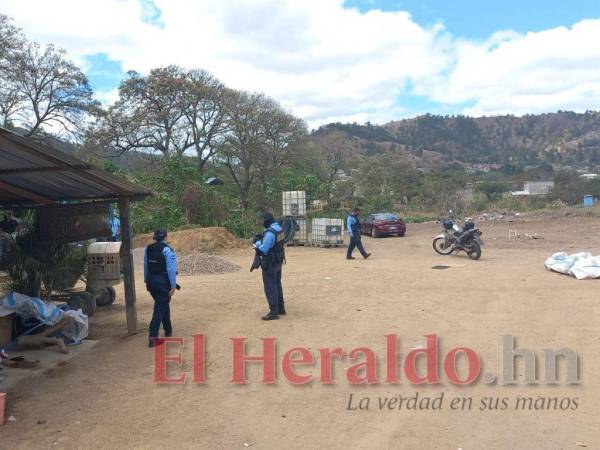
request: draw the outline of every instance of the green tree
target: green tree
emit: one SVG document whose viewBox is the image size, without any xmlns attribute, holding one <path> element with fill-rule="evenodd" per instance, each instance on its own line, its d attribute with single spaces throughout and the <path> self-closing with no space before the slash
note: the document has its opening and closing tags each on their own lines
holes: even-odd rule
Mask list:
<svg viewBox="0 0 600 450">
<path fill-rule="evenodd" d="M 97 145 L 111 149 L 117 155 L 132 150 L 159 152 L 166 158 L 181 157 L 189 151 L 194 152 L 196 156 L 197 169 L 202 173 L 207 162 L 213 158 L 223 143 L 227 127 L 226 104 L 231 94 L 219 81 L 206 71 L 197 69 L 186 71 L 175 65 L 151 70 L 148 76 L 130 71 L 127 79 L 122 82 L 119 88 L 119 100 L 101 115 L 97 125 L 90 131 L 90 137 Z"/>
<path fill-rule="evenodd" d="M 268 196 L 269 183 L 276 175 L 278 171 L 289 163 L 301 144 L 306 134 L 306 124 L 286 111 L 274 100 L 262 94 L 255 94 L 244 92 L 237 92 L 228 110 L 228 131 L 221 155 L 222 161 L 238 191 L 241 209 L 248 209 L 250 205 L 250 194 L 256 185 L 258 190 L 258 206 L 265 207 Z"/>
</svg>

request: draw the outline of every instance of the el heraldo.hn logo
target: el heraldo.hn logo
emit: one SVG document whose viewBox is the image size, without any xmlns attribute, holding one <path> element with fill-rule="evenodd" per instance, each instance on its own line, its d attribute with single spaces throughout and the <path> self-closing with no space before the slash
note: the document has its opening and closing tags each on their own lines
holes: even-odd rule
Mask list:
<svg viewBox="0 0 600 450">
<path fill-rule="evenodd" d="M 446 382 L 455 385 L 470 385 L 480 381 L 492 385 L 538 384 L 547 385 L 576 385 L 580 383 L 579 356 L 575 350 L 568 348 L 545 348 L 540 351 L 516 346 L 516 338 L 512 334 L 501 335 L 499 359 L 496 365 L 500 371 L 483 370 L 484 364 L 478 352 L 472 348 L 463 346 L 444 351 L 439 336 L 435 334 L 425 335 L 424 346 L 410 350 L 402 357 L 399 337 L 395 334 L 384 335 L 384 354 L 380 354 L 368 347 L 358 347 L 348 350 L 338 347 L 329 347 L 312 350 L 306 347 L 298 346 L 283 350 L 279 348 L 276 337 L 264 337 L 257 343 L 250 343 L 246 337 L 231 337 L 231 377 L 228 382 L 238 384 L 257 382 L 275 385 L 279 380 L 277 376 L 279 371 L 287 382 L 296 385 L 303 385 L 315 382 L 323 384 L 334 384 L 343 378 L 350 385 L 373 384 L 400 384 L 404 378 L 406 383 L 414 385 L 434 385 Z M 192 335 L 193 361 L 191 374 L 182 370 L 184 360 L 182 351 L 187 341 L 182 337 L 157 338 L 157 344 L 154 349 L 154 366 L 153 381 L 162 384 L 182 384 L 190 381 L 197 384 L 210 383 L 206 365 L 207 353 L 207 337 L 203 334 Z M 252 365 L 258 365 L 262 369 L 260 379 L 249 380 L 247 369 Z M 522 369 L 522 376 L 518 375 L 519 365 Z M 350 367 L 342 367 L 344 363 L 350 363 Z M 250 351 L 251 344 L 257 351 Z"/>
</svg>

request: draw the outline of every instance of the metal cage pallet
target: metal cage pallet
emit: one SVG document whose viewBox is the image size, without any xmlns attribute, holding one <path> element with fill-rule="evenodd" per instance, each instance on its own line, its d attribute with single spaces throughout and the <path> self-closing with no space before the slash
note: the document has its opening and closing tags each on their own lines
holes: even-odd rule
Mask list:
<svg viewBox="0 0 600 450">
<path fill-rule="evenodd" d="M 343 220 L 334 218 L 315 218 L 312 220 L 311 233 L 311 242 L 314 246 L 326 248 L 331 247 L 338 247 L 344 245 L 343 224 Z"/>
<path fill-rule="evenodd" d="M 342 242 L 331 243 L 317 242 L 311 242 L 309 245 L 313 247 L 324 248 L 338 248 L 345 247 L 345 244 Z"/>
<path fill-rule="evenodd" d="M 300 216 L 295 216 L 293 217 L 298 224 L 301 229 L 295 233 L 294 238 L 288 245 L 297 246 L 303 246 L 307 245 L 309 241 L 308 224 L 306 217 Z"/>
<path fill-rule="evenodd" d="M 309 243 L 305 241 L 295 240 L 297 241 L 292 240 L 285 245 L 289 247 L 292 246 L 292 247 L 299 246 L 308 246 L 309 244 Z"/>
</svg>

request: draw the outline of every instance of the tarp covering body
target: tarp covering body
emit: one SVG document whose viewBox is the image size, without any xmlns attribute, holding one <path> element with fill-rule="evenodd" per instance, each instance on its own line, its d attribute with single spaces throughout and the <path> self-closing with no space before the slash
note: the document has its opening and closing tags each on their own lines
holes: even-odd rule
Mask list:
<svg viewBox="0 0 600 450">
<path fill-rule="evenodd" d="M 60 331 L 59 334 L 71 341 L 78 343 L 87 337 L 89 325 L 87 316 L 83 313 L 81 309 L 75 310 L 64 310 L 51 303 L 47 303 L 40 299 L 17 293 L 10 293 L 0 299 L 0 315 L 13 312 L 20 318 L 28 320 L 34 319 L 48 326 L 53 326 L 67 316 L 72 318 L 71 323 Z"/>
<path fill-rule="evenodd" d="M 564 252 L 559 252 L 554 254 L 546 260 L 545 265 L 548 269 L 575 277 L 579 280 L 584 279 L 589 279 L 600 278 L 600 256 L 594 256 L 588 252 L 583 252 L 572 254 L 570 255 Z"/>
</svg>

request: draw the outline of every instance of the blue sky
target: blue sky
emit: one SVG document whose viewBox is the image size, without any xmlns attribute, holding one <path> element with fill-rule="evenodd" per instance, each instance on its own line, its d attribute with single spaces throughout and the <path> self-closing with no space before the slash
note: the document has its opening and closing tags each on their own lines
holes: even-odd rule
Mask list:
<svg viewBox="0 0 600 450">
<path fill-rule="evenodd" d="M 3 13 L 11 16 L 30 38 L 43 44 L 52 43 L 65 49 L 70 57 L 84 69 L 99 98 L 107 105 L 118 98 L 117 87 L 130 69 L 146 74 L 153 68 L 171 64 L 207 70 L 231 88 L 265 92 L 314 127 L 333 121 L 380 123 L 426 113 L 481 115 L 544 113 L 560 110 L 600 110 L 600 0 L 443 0 L 174 0 L 86 0 L 86 8 L 73 7 L 77 0 L 0 0 Z"/>
<path fill-rule="evenodd" d="M 600 0 L 452 0 L 347 0 L 345 6 L 357 8 L 362 12 L 377 9 L 388 11 L 409 11 L 416 22 L 425 26 L 441 21 L 449 32 L 456 36 L 477 39 L 485 39 L 498 30 L 510 29 L 518 32 L 539 31 L 560 26 L 571 25 L 583 19 L 592 18 L 600 18 Z"/>
<path fill-rule="evenodd" d="M 95 91 L 109 91 L 116 88 L 125 76 L 125 72 L 121 62 L 112 60 L 104 53 L 98 53 L 91 55 L 86 55 L 84 59 L 86 63 L 86 74 L 91 85 Z"/>
</svg>

